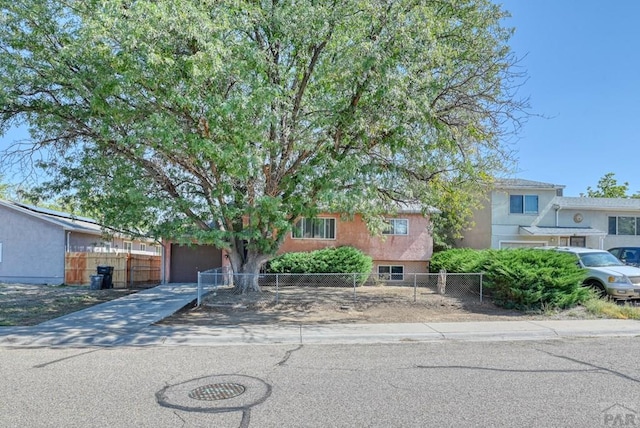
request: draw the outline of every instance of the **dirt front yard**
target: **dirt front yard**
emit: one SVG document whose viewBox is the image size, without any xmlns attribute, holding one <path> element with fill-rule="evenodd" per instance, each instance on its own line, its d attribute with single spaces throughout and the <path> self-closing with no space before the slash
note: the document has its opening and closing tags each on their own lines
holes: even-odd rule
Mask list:
<svg viewBox="0 0 640 428">
<path fill-rule="evenodd" d="M 30 326 L 101 303 L 108 301 L 133 293 L 139 290 L 119 289 L 90 290 L 88 286 L 57 286 L 14 284 L 0 284 L 0 326 Z"/>
<path fill-rule="evenodd" d="M 201 307 L 187 308 L 160 322 L 164 324 L 212 325 L 249 324 L 275 324 L 360 323 L 403 323 L 549 319 L 582 319 L 597 318 L 580 307 L 562 311 L 551 311 L 544 313 L 528 313 L 500 308 L 486 300 L 481 303 L 478 296 L 443 296 L 426 289 L 415 290 L 411 287 L 373 286 L 356 288 L 355 297 L 352 289 L 323 288 L 317 287 L 282 289 L 276 294 L 274 289 L 263 289 L 263 293 L 246 295 L 233 295 L 231 288 L 223 288 L 206 296 Z"/>
<path fill-rule="evenodd" d="M 402 323 L 548 319 L 583 319 L 596 318 L 581 307 L 560 311 L 551 311 L 544 313 L 526 313 L 497 307 L 486 299 L 481 304 L 478 296 L 444 296 L 424 288 L 384 286 L 357 287 L 354 300 L 353 289 L 314 287 L 297 287 L 283 288 L 276 293 L 273 288 L 264 288 L 262 293 L 254 293 L 247 295 L 235 295 L 230 288 L 221 288 L 215 293 L 208 294 L 200 307 L 189 306 L 159 323 L 163 324 L 195 325 L 292 324 L 347 323 Z M 91 290 L 85 286 L 60 286 L 0 284 L 0 326 L 30 326 L 138 291 L 126 289 Z"/>
</svg>

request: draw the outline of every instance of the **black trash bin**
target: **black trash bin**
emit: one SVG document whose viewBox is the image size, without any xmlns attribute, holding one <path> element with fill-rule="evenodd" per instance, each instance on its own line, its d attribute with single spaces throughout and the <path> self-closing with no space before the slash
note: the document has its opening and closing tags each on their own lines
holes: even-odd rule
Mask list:
<svg viewBox="0 0 640 428">
<path fill-rule="evenodd" d="M 114 267 L 112 266 L 97 266 L 97 274 L 103 276 L 102 284 L 102 288 L 105 289 L 109 289 L 113 288 L 113 283 L 112 278 Z"/>
</svg>

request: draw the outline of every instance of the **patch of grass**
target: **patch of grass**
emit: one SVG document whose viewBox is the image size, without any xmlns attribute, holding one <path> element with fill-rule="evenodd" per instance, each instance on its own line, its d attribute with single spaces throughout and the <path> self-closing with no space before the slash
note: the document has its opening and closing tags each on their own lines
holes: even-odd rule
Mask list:
<svg viewBox="0 0 640 428">
<path fill-rule="evenodd" d="M 622 304 L 611 300 L 596 298 L 591 298 L 583 303 L 588 312 L 602 318 L 621 319 L 629 319 L 640 320 L 640 307 L 631 305 L 627 303 Z"/>
</svg>

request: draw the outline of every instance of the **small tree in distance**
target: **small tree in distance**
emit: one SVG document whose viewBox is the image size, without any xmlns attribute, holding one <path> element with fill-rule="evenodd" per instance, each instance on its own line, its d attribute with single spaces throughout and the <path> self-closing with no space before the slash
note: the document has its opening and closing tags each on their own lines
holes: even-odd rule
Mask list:
<svg viewBox="0 0 640 428">
<path fill-rule="evenodd" d="M 636 192 L 633 196 L 628 196 L 627 193 L 629 190 L 629 183 L 625 182 L 619 185 L 613 172 L 608 172 L 598 182 L 596 189 L 592 189 L 591 187 L 587 187 L 587 197 L 596 198 L 640 198 L 640 193 Z"/>
</svg>

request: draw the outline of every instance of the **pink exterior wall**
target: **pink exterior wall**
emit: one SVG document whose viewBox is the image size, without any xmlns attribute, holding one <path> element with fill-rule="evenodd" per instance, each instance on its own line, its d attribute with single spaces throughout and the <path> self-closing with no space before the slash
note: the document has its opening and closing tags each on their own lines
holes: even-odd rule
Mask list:
<svg viewBox="0 0 640 428">
<path fill-rule="evenodd" d="M 433 240 L 428 230 L 429 219 L 419 214 L 401 214 L 393 218 L 408 219 L 408 235 L 385 235 L 381 237 L 371 236 L 361 216 L 357 214 L 352 221 L 342 221 L 339 215 L 327 215 L 317 216 L 323 218 L 336 218 L 336 239 L 331 240 L 317 239 L 292 238 L 290 233 L 279 250 L 278 254 L 289 252 L 310 251 L 330 247 L 336 247 L 348 245 L 359 249 L 372 257 L 374 261 L 374 273 L 379 265 L 400 265 L 405 266 L 405 273 L 417 273 L 428 272 L 428 264 L 433 252 Z"/>
<path fill-rule="evenodd" d="M 278 254 L 289 252 L 310 251 L 329 247 L 352 246 L 359 249 L 372 257 L 374 262 L 373 272 L 377 272 L 378 265 L 391 266 L 404 266 L 404 274 L 411 273 L 428 273 L 428 263 L 433 253 L 433 240 L 428 230 L 430 220 L 420 214 L 402 214 L 393 218 L 408 219 L 408 235 L 385 235 L 381 237 L 375 237 L 371 236 L 361 216 L 357 214 L 352 221 L 342 221 L 339 215 L 326 215 L 319 215 L 319 217 L 336 219 L 336 239 L 327 240 L 319 239 L 295 239 L 289 234 L 278 251 Z M 164 242 L 165 266 L 165 277 L 170 279 L 171 242 Z M 222 249 L 222 265 L 230 267 L 229 260 L 225 256 L 226 252 Z"/>
</svg>

